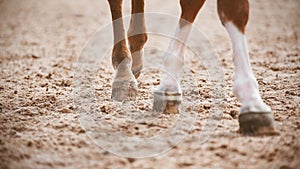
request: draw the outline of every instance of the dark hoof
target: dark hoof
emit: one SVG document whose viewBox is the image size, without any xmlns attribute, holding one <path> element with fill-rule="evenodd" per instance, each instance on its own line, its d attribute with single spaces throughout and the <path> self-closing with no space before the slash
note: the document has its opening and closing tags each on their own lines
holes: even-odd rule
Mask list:
<svg viewBox="0 0 300 169">
<path fill-rule="evenodd" d="M 171 114 L 175 114 L 179 113 L 179 106 L 181 102 L 182 98 L 182 97 L 181 93 L 170 93 L 158 92 L 154 92 L 154 96 L 153 111 L 157 112 L 161 112 Z"/>
<path fill-rule="evenodd" d="M 271 112 L 255 113 L 257 112 L 250 112 L 248 113 L 244 113 L 240 114 L 238 118 L 240 127 L 239 132 L 246 135 L 277 135 L 280 134 L 276 131 L 274 122 L 273 117 Z"/>
<path fill-rule="evenodd" d="M 135 100 L 137 93 L 137 85 L 135 81 L 114 81 L 112 85 L 112 94 L 111 98 L 114 100 L 118 101 Z"/>
</svg>

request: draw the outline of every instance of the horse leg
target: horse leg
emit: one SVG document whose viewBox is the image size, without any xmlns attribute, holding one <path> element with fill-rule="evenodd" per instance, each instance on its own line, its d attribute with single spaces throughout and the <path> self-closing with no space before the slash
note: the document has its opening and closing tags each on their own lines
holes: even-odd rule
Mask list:
<svg viewBox="0 0 300 169">
<path fill-rule="evenodd" d="M 155 111 L 173 113 L 178 113 L 178 105 L 181 103 L 182 95 L 181 87 L 180 86 L 181 74 L 183 70 L 185 50 L 186 47 L 184 43 L 187 41 L 190 30 L 193 23 L 198 13 L 205 1 L 206 0 L 180 0 L 181 12 L 181 17 L 179 21 L 175 35 L 176 38 L 172 40 L 166 52 L 163 57 L 164 63 L 165 71 L 162 77 L 160 84 L 154 93 L 154 99 L 153 110 Z"/>
<path fill-rule="evenodd" d="M 131 69 L 136 78 L 138 78 L 141 72 L 143 65 L 143 47 L 147 40 L 147 36 L 146 31 L 144 16 L 144 0 L 132 0 L 132 6 L 131 19 L 129 28 L 128 33 L 128 39 L 133 62 L 132 64 L 132 68 Z"/>
<path fill-rule="evenodd" d="M 249 11 L 249 4 L 248 0 L 218 0 L 218 12 L 220 19 L 222 23 L 226 29 L 230 37 L 232 43 L 234 64 L 235 70 L 233 91 L 238 100 L 242 103 L 242 106 L 239 115 L 239 123 L 241 132 L 247 134 L 270 134 L 275 133 L 273 119 L 272 115 L 271 110 L 263 101 L 259 93 L 258 84 L 252 70 L 249 59 L 248 50 L 245 34 L 245 28 L 248 21 Z"/>
<path fill-rule="evenodd" d="M 123 21 L 122 16 L 122 0 L 108 0 L 112 17 L 113 25 L 114 45 L 112 53 L 112 64 L 115 70 L 114 78 L 112 84 L 112 99 L 119 101 L 122 101 L 130 99 L 131 100 L 135 98 L 137 91 L 137 82 L 134 76 L 131 71 L 132 63 L 132 59 L 131 54 L 127 46 L 126 42 L 126 38 L 125 34 Z"/>
</svg>

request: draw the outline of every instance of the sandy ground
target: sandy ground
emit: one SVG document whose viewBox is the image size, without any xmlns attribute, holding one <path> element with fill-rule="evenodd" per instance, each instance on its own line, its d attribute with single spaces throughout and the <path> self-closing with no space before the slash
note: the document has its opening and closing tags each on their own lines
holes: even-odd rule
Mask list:
<svg viewBox="0 0 300 169">
<path fill-rule="evenodd" d="M 110 15 L 107 2 L 100 0 L 75 1 L 59 0 L 48 1 L 44 0 L 0 0 L 0 122 L 0 168 L 138 168 L 254 168 L 276 168 L 280 169 L 299 168 L 300 164 L 300 106 L 299 80 L 300 63 L 299 30 L 300 4 L 299 0 L 274 0 L 270 1 L 260 0 L 251 0 L 251 15 L 247 31 L 251 61 L 254 72 L 258 80 L 262 97 L 273 111 L 276 125 L 280 135 L 256 137 L 243 136 L 237 133 L 238 128 L 237 115 L 240 105 L 232 94 L 232 77 L 233 73 L 232 58 L 232 52 L 229 39 L 217 16 L 215 0 L 207 2 L 200 13 L 195 24 L 207 37 L 213 44 L 221 58 L 226 82 L 224 89 L 226 101 L 222 116 L 218 118 L 217 128 L 205 143 L 199 144 L 199 136 L 212 106 L 210 91 L 211 86 L 202 75 L 195 78 L 201 84 L 199 88 L 200 92 L 199 99 L 195 104 L 195 113 L 197 117 L 192 129 L 182 142 L 166 153 L 150 158 L 135 159 L 117 156 L 97 146 L 87 135 L 86 131 L 82 129 L 73 99 L 73 92 L 74 68 L 78 57 L 85 42 L 97 29 L 110 22 Z M 101 108 L 102 113 L 111 114 L 111 125 L 131 136 L 144 136 L 148 129 L 152 134 L 172 126 L 170 116 L 156 125 L 144 123 L 137 127 L 125 123 L 120 127 L 120 119 L 110 106 L 104 104 Z M 150 0 L 146 2 L 148 12 L 158 12 L 179 15 L 179 5 L 171 0 L 161 1 Z M 158 85 L 156 80 L 159 76 L 152 76 L 148 73 L 139 80 L 141 90 L 148 89 L 150 84 Z M 108 98 L 110 85 L 98 87 L 96 93 L 99 98 Z M 99 85 L 107 84 L 112 74 L 97 75 Z M 125 0 L 124 14 L 129 14 L 129 2 Z M 193 62 L 195 71 L 201 71 L 201 67 Z M 109 64 L 104 64 L 103 70 L 112 68 Z M 153 51 L 148 55 L 156 55 L 160 54 Z M 143 110 L 150 108 L 142 104 Z"/>
</svg>

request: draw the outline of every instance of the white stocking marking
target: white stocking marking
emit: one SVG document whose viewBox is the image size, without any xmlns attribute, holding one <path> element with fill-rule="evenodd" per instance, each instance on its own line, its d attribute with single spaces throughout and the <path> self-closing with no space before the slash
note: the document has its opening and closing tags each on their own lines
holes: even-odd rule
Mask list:
<svg viewBox="0 0 300 169">
<path fill-rule="evenodd" d="M 271 110 L 262 100 L 260 96 L 258 88 L 258 84 L 252 71 L 249 59 L 247 43 L 245 36 L 233 23 L 229 22 L 225 24 L 225 26 L 231 39 L 233 51 L 234 65 L 235 66 L 234 85 L 233 91 L 235 95 L 242 104 L 242 107 L 240 113 L 255 112 L 270 112 Z"/>
<path fill-rule="evenodd" d="M 191 24 L 188 24 L 183 27 L 178 26 L 178 27 L 175 34 L 175 39 L 172 40 L 166 52 L 163 57 L 164 62 L 165 70 L 166 71 L 163 76 L 160 84 L 158 88 L 158 90 L 166 92 L 172 92 L 181 93 L 180 83 L 181 75 L 181 74 L 183 70 L 184 61 L 185 49 L 185 43 L 188 38 L 189 33 L 191 28 Z"/>
</svg>

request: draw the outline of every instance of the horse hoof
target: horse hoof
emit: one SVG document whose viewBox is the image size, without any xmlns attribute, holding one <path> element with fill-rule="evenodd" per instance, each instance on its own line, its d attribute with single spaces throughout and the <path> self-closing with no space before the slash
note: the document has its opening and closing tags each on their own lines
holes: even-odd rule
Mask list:
<svg viewBox="0 0 300 169">
<path fill-rule="evenodd" d="M 179 106 L 181 102 L 182 98 L 182 97 L 181 93 L 172 93 L 158 92 L 154 92 L 154 96 L 153 111 L 157 112 L 161 112 L 169 114 L 175 114 L 179 113 Z"/>
<path fill-rule="evenodd" d="M 273 117 L 271 112 L 258 112 L 260 113 L 254 112 L 249 112 L 247 113 L 243 113 L 238 116 L 239 124 L 240 127 L 239 132 L 245 135 L 277 135 L 280 133 L 276 131 L 274 122 Z"/>
<path fill-rule="evenodd" d="M 114 100 L 118 101 L 135 100 L 137 93 L 137 83 L 134 81 L 114 81 L 112 85 L 112 93 L 111 98 Z"/>
</svg>

